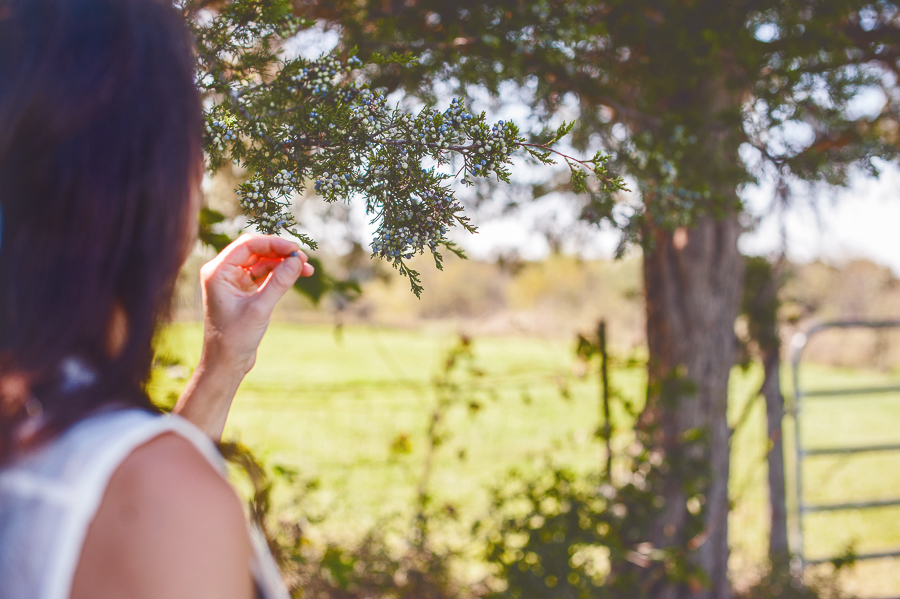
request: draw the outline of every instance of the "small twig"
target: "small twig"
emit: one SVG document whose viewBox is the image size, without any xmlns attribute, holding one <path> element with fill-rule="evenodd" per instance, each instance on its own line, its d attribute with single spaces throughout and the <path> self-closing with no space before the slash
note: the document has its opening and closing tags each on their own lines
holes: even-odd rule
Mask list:
<svg viewBox="0 0 900 599">
<path fill-rule="evenodd" d="M 569 163 L 573 162 L 588 170 L 596 175 L 596 171 L 590 166 L 591 162 L 583 160 L 570 156 L 551 147 L 540 144 L 524 143 L 515 144 L 522 147 L 528 147 L 537 148 L 557 155 L 563 158 Z M 597 176 L 608 184 L 614 184 L 614 181 L 606 177 L 598 175 Z"/>
</svg>

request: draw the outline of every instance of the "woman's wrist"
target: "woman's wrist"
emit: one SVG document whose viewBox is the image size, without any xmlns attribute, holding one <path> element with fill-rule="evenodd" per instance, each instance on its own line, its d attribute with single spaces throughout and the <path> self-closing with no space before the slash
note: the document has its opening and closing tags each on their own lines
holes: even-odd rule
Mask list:
<svg viewBox="0 0 900 599">
<path fill-rule="evenodd" d="M 199 361 L 197 369 L 202 371 L 204 378 L 209 378 L 220 382 L 221 386 L 226 387 L 232 386 L 236 389 L 252 367 L 252 360 L 237 357 L 221 352 L 213 352 L 204 348 Z"/>
<path fill-rule="evenodd" d="M 200 361 L 206 370 L 231 378 L 238 377 L 238 383 L 246 376 L 255 364 L 256 352 L 237 352 L 225 341 L 226 335 L 220 333 L 212 334 L 208 332 L 204 336 L 203 346 Z"/>
</svg>

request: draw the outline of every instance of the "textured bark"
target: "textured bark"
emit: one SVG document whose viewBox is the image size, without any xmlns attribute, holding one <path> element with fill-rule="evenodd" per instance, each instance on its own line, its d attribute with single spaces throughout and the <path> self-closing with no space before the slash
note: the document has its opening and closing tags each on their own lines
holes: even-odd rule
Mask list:
<svg viewBox="0 0 900 599">
<path fill-rule="evenodd" d="M 761 391 L 765 399 L 767 419 L 767 433 L 771 446 L 768 455 L 768 478 L 771 519 L 769 549 L 769 554 L 774 568 L 785 569 L 790 565 L 787 529 L 786 494 L 782 426 L 784 411 L 784 401 L 780 384 L 780 359 L 778 348 L 766 351 L 763 357 L 765 372 L 765 378 Z"/>
<path fill-rule="evenodd" d="M 676 472 L 664 477 L 661 491 L 665 499 L 664 516 L 654 527 L 652 543 L 659 547 L 678 545 L 692 548 L 691 560 L 705 570 L 708 585 L 694 584 L 662 589 L 658 597 L 666 599 L 689 597 L 701 599 L 726 599 L 732 596 L 727 574 L 728 549 L 727 538 L 729 451 L 729 429 L 726 418 L 728 377 L 736 356 L 734 324 L 741 295 L 743 261 L 736 246 L 740 228 L 736 216 L 722 218 L 702 217 L 691 230 L 654 230 L 654 246 L 644 254 L 644 279 L 646 298 L 650 393 L 638 426 L 653 433 L 652 444 L 666 452 L 667 457 L 678 455 L 685 431 L 700 429 L 706 432 L 706 443 L 692 446 L 693 457 L 708 461 L 710 470 L 709 479 L 702 484 L 705 498 L 703 533 L 686 538 L 686 524 L 690 518 L 684 484 Z M 681 393 L 674 403 L 660 394 L 659 386 L 674 374 L 695 384 L 694 390 Z"/>
</svg>

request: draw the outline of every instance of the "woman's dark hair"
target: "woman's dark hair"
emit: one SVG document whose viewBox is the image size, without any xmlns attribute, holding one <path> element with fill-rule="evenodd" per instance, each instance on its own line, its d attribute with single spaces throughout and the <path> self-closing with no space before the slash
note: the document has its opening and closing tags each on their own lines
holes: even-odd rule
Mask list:
<svg viewBox="0 0 900 599">
<path fill-rule="evenodd" d="M 150 407 L 144 388 L 152 363 L 152 341 L 160 319 L 168 314 L 174 283 L 189 242 L 193 190 L 198 186 L 201 166 L 201 106 L 194 79 L 194 56 L 191 40 L 181 16 L 167 0 L 0 0 L 0 309 L 0 381 L 26 380 L 31 404 L 39 406 L 44 416 L 41 430 L 54 435 L 100 406 L 113 402 Z M 10 401 L 0 384 L 0 464 L 15 452 L 14 433 L 25 419 L 25 401 Z M 109 349 L 111 315 L 120 308 L 127 318 L 127 337 L 118 352 Z"/>
</svg>

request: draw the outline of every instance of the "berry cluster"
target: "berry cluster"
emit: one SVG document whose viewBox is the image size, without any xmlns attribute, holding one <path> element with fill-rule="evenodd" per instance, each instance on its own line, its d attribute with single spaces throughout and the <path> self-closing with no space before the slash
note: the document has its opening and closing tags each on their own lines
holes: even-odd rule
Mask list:
<svg viewBox="0 0 900 599">
<path fill-rule="evenodd" d="M 344 64 L 334 56 L 327 56 L 310 65 L 301 67 L 294 75 L 283 73 L 289 82 L 287 90 L 292 93 L 297 93 L 305 89 L 314 95 L 327 95 L 335 85 L 338 76 L 348 73 L 356 66 L 361 64 L 360 60 L 354 56 Z"/>
<path fill-rule="evenodd" d="M 299 234 L 296 228 L 297 223 L 290 209 L 293 196 L 302 183 L 296 176 L 294 172 L 283 169 L 266 178 L 255 178 L 242 184 L 236 191 L 243 211 L 262 230 L 275 233 L 285 231 L 295 235 Z"/>
<path fill-rule="evenodd" d="M 453 219 L 462 210 L 462 206 L 450 196 L 430 193 L 424 197 L 397 217 L 389 221 L 392 225 L 380 227 L 371 245 L 373 254 L 393 262 L 411 259 L 416 253 L 423 254 L 426 247 L 436 253 L 438 244 L 443 242 L 447 229 L 446 223 Z"/>
<path fill-rule="evenodd" d="M 220 147 L 224 147 L 224 142 L 236 139 L 237 135 L 226 123 L 216 120 L 207 125 L 207 131 L 215 140 L 216 145 Z"/>
<path fill-rule="evenodd" d="M 472 171 L 480 176 L 492 172 L 498 172 L 498 169 L 503 169 L 502 165 L 508 163 L 513 150 L 519 141 L 517 137 L 517 130 L 510 124 L 501 120 L 492 127 L 490 131 L 477 142 L 472 153 Z"/>
</svg>

